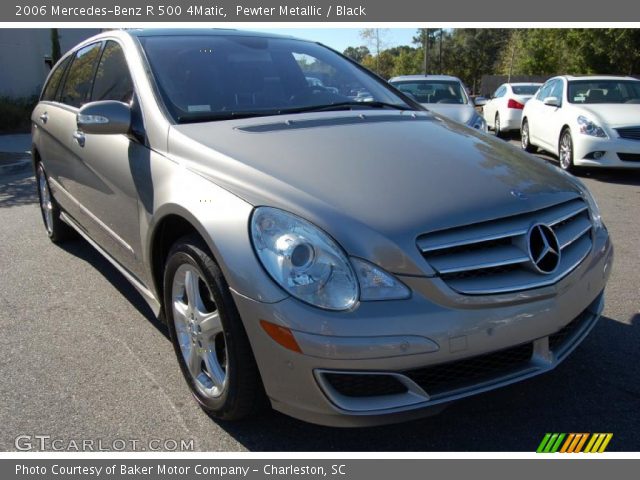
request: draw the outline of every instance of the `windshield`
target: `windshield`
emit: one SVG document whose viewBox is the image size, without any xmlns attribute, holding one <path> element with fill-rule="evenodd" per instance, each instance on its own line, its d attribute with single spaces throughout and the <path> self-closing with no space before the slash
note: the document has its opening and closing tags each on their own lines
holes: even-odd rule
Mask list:
<svg viewBox="0 0 640 480">
<path fill-rule="evenodd" d="M 463 88 L 460 82 L 454 80 L 450 81 L 446 80 L 428 80 L 410 80 L 404 81 L 400 80 L 392 82 L 394 86 L 404 93 L 409 94 L 420 103 L 443 104 L 467 104 L 467 98 Z"/>
<path fill-rule="evenodd" d="M 626 103 L 633 104 L 640 103 L 640 81 L 626 80 L 580 80 L 580 81 L 568 81 L 568 99 L 570 103 L 593 104 L 621 104 Z"/>
<path fill-rule="evenodd" d="M 345 108 L 387 108 L 412 108 L 383 83 L 334 52 L 317 44 L 298 40 L 235 35 L 213 36 L 165 36 L 139 37 L 149 63 L 158 88 L 167 108 L 176 121 L 184 122 L 276 114 L 327 108 L 333 106 Z"/>
<path fill-rule="evenodd" d="M 533 95 L 537 92 L 541 85 L 542 84 L 537 84 L 535 85 L 512 85 L 512 89 L 514 94 L 519 95 Z"/>
</svg>

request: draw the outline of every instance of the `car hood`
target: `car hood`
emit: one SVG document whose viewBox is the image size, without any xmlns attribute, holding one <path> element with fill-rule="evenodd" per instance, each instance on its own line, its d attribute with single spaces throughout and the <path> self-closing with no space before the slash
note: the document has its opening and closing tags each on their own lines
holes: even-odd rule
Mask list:
<svg viewBox="0 0 640 480">
<path fill-rule="evenodd" d="M 601 122 L 601 126 L 619 127 L 626 126 L 636 126 L 640 124 L 640 104 L 591 104 L 589 105 L 576 105 L 576 109 L 597 122 Z"/>
<path fill-rule="evenodd" d="M 421 104 L 430 111 L 431 111 L 463 124 L 468 124 L 474 116 L 476 112 L 474 106 L 467 104 L 443 104 L 431 103 L 429 104 Z"/>
<path fill-rule="evenodd" d="M 543 161 L 523 153 L 514 146 L 428 112 L 350 111 L 279 116 L 172 126 L 169 135 L 169 155 L 175 160 L 254 205 L 270 205 L 298 214 L 319 226 L 339 241 L 349 254 L 368 258 L 394 273 L 431 274 L 415 245 L 416 238 L 423 233 L 535 210 L 579 195 L 579 188 L 569 177 Z"/>
</svg>

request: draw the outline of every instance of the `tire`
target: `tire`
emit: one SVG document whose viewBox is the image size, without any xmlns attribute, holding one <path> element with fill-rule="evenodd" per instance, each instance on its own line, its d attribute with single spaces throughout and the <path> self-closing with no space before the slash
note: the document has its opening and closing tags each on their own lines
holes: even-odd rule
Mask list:
<svg viewBox="0 0 640 480">
<path fill-rule="evenodd" d="M 567 128 L 565 128 L 560 135 L 558 153 L 560 167 L 564 170 L 570 172 L 576 170 L 573 162 L 573 144 L 570 130 Z"/>
<path fill-rule="evenodd" d="M 521 143 L 522 149 L 532 154 L 536 149 L 530 142 L 530 138 L 528 121 L 525 119 L 522 124 L 521 129 Z"/>
<path fill-rule="evenodd" d="M 494 126 L 495 136 L 501 139 L 504 135 L 504 133 L 501 129 L 500 118 L 499 113 L 496 113 L 494 121 Z"/>
<path fill-rule="evenodd" d="M 45 170 L 41 162 L 38 162 L 36 166 L 36 180 L 38 195 L 40 209 L 45 229 L 50 240 L 55 243 L 60 243 L 75 237 L 75 231 L 60 219 L 60 209 L 50 190 L 49 183 Z"/>
<path fill-rule="evenodd" d="M 205 412 L 217 419 L 237 420 L 256 413 L 266 405 L 266 398 L 248 338 L 226 282 L 219 267 L 212 258 L 202 240 L 196 234 L 181 238 L 175 243 L 168 254 L 164 272 L 164 307 L 170 335 L 181 370 L 194 397 Z"/>
</svg>

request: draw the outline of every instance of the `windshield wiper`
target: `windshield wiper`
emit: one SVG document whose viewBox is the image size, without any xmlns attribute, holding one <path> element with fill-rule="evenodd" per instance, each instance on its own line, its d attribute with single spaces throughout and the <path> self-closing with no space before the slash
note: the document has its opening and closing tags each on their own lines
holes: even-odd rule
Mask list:
<svg viewBox="0 0 640 480">
<path fill-rule="evenodd" d="M 364 102 L 352 101 L 347 101 L 329 104 L 271 110 L 243 111 L 232 111 L 204 112 L 200 114 L 182 115 L 177 117 L 178 123 L 191 123 L 217 121 L 265 116 L 269 116 L 309 112 L 331 111 L 336 110 L 350 110 L 356 107 L 361 107 L 377 109 L 390 108 L 397 110 L 414 110 L 408 106 L 378 101 L 368 101 Z"/>
<path fill-rule="evenodd" d="M 321 111 L 344 110 L 349 110 L 355 107 L 365 107 L 378 109 L 389 108 L 400 110 L 414 110 L 406 105 L 401 105 L 392 103 L 377 101 L 365 101 L 361 102 L 355 101 L 346 101 L 344 102 L 340 102 L 322 105 L 315 105 L 281 110 L 280 113 L 286 114 L 289 113 L 317 112 Z"/>
<path fill-rule="evenodd" d="M 231 111 L 209 112 L 201 114 L 183 115 L 178 116 L 177 119 L 178 123 L 190 123 L 205 122 L 247 118 L 265 116 L 281 115 L 281 110 L 265 110 L 263 111 Z"/>
</svg>

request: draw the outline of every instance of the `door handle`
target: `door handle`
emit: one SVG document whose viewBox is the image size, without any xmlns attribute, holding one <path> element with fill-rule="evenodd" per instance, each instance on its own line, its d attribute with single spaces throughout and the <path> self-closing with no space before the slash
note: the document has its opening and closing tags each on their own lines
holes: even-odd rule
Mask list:
<svg viewBox="0 0 640 480">
<path fill-rule="evenodd" d="M 39 116 L 39 118 L 43 124 L 46 124 L 48 119 L 48 113 L 46 112 Z"/>
<path fill-rule="evenodd" d="M 73 133 L 73 137 L 81 147 L 84 147 L 85 143 L 85 134 L 78 130 Z"/>
</svg>

